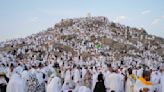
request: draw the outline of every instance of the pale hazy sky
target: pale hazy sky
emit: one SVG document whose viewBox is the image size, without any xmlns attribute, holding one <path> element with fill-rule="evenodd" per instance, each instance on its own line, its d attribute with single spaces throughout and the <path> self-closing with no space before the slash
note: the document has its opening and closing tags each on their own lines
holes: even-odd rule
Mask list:
<svg viewBox="0 0 164 92">
<path fill-rule="evenodd" d="M 58 22 L 63 18 L 85 17 L 88 12 L 89 12 L 94 16 L 106 16 L 111 21 L 119 22 L 119 23 L 127 25 L 134 27 L 143 27 L 150 34 L 156 35 L 164 38 L 164 0 L 0 0 L 0 41 L 4 41 L 8 39 L 16 38 L 20 37 L 24 37 L 34 33 L 36 33 L 54 25 L 54 24 Z"/>
</svg>

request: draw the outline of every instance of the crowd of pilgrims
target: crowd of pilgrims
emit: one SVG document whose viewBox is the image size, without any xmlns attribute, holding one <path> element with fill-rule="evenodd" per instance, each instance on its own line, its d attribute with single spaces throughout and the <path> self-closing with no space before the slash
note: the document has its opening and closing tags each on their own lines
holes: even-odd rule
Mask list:
<svg viewBox="0 0 164 92">
<path fill-rule="evenodd" d="M 100 62 L 86 62 L 84 63 L 80 61 L 76 63 L 71 62 L 73 61 L 68 61 L 66 64 L 64 61 L 63 63 L 61 59 L 60 62 L 55 61 L 55 62 L 49 64 L 37 61 L 39 62 L 34 62 L 30 64 L 20 63 L 22 62 L 7 64 L 1 63 L 0 66 L 1 73 L 0 74 L 0 91 L 3 92 L 164 92 L 164 67 L 161 63 L 157 68 L 149 68 L 151 67 L 145 65 L 141 65 L 137 63 L 132 65 L 126 65 L 122 62 L 112 63 L 108 64 L 104 62 L 98 61 Z"/>
<path fill-rule="evenodd" d="M 150 52 L 159 46 L 152 45 L 154 46 L 149 45 L 147 48 L 144 48 L 143 44 L 138 41 L 134 44 L 127 40 L 125 41 L 119 37 L 123 33 L 116 33 L 106 30 L 110 27 L 106 18 L 102 17 L 88 18 L 89 19 L 83 18 L 79 19 L 69 20 L 70 21 L 78 22 L 71 27 L 65 28 L 60 23 L 53 29 L 48 29 L 47 34 L 41 32 L 36 35 L 32 35 L 26 38 L 22 39 L 13 40 L 0 43 L 0 48 L 9 47 L 10 51 L 0 51 L 0 92 L 164 92 L 164 64 L 161 56 Z M 95 43 L 89 40 L 91 35 L 95 35 L 95 37 L 107 35 L 105 36 L 110 37 L 115 41 L 126 44 L 132 45 L 143 52 L 137 52 L 134 50 L 129 50 L 127 53 L 136 57 L 125 56 L 118 60 L 115 59 L 114 53 L 121 53 L 113 51 L 109 46 L 103 46 L 100 48 L 95 48 Z M 72 47 L 76 51 L 78 52 L 75 58 L 72 53 L 68 51 L 63 51 L 50 44 L 53 42 L 58 43 Z M 79 35 L 77 36 L 83 40 L 80 42 L 75 41 L 81 39 L 64 40 L 66 39 L 59 39 L 57 38 L 63 35 L 70 35 L 72 34 Z M 87 59 L 80 54 L 84 52 L 91 52 L 91 53 L 100 56 L 94 56 Z M 138 35 L 136 31 L 129 31 L 133 39 Z M 116 24 L 114 25 L 121 30 L 127 27 Z M 99 24 L 90 25 L 94 20 L 98 21 Z M 89 31 L 98 29 L 99 33 Z M 74 28 L 75 29 L 80 32 L 75 32 Z M 49 44 L 47 48 L 45 44 Z M 57 56 L 56 53 L 61 53 Z M 97 38 L 95 42 L 98 43 Z M 98 25 L 104 23 L 104 25 Z M 89 33 L 89 36 L 85 35 Z M 56 30 L 58 31 L 51 31 Z M 91 27 L 94 26 L 94 28 Z"/>
</svg>

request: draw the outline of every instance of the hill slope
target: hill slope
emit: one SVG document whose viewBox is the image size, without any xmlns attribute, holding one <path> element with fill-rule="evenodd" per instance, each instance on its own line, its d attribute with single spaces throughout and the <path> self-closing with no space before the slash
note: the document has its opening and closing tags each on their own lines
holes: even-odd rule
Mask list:
<svg viewBox="0 0 164 92">
<path fill-rule="evenodd" d="M 98 17 L 89 17 L 69 19 L 62 19 L 59 23 L 55 24 L 53 28 L 48 28 L 47 30 L 27 37 L 4 42 L 1 42 L 0 51 L 1 54 L 6 53 L 12 54 L 17 53 L 17 55 L 14 59 L 20 59 L 20 56 L 25 59 L 26 58 L 30 58 L 42 60 L 48 60 L 50 56 L 61 57 L 65 54 L 69 53 L 72 57 L 76 57 L 81 56 L 85 60 L 87 60 L 94 57 L 98 57 L 100 56 L 105 57 L 107 61 L 125 61 L 123 62 L 130 61 L 137 61 L 148 62 L 148 61 L 152 62 L 152 63 L 157 61 L 159 63 L 164 61 L 164 39 L 154 36 L 150 35 L 143 29 L 131 28 L 131 27 L 112 22 L 111 22 L 105 17 L 100 16 Z M 128 59 L 131 58 L 130 60 Z"/>
</svg>

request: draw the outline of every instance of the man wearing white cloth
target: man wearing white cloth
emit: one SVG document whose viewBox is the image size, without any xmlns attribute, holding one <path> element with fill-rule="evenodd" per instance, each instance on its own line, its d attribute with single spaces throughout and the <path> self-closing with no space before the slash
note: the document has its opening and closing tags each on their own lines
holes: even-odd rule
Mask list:
<svg viewBox="0 0 164 92">
<path fill-rule="evenodd" d="M 52 80 L 50 80 L 49 84 L 48 84 L 46 92 L 61 92 L 62 91 L 61 80 L 59 77 L 55 76 L 53 76 Z"/>
<path fill-rule="evenodd" d="M 10 80 L 7 86 L 7 92 L 25 92 L 25 87 L 23 79 L 22 80 L 21 75 L 22 69 L 19 67 L 17 67 L 14 71 L 13 75 L 12 75 Z"/>
<path fill-rule="evenodd" d="M 71 76 L 72 76 L 70 67 L 68 67 L 65 74 L 64 81 L 65 82 L 69 81 L 70 79 L 71 81 Z"/>
<path fill-rule="evenodd" d="M 161 75 L 160 81 L 161 85 L 161 92 L 164 92 L 164 66 L 162 67 L 161 68 L 161 72 L 162 70 Z"/>
<path fill-rule="evenodd" d="M 118 92 L 123 92 L 122 87 L 123 86 L 122 83 L 122 78 L 117 72 L 116 67 L 109 76 L 108 78 L 109 84 L 109 88 L 108 92 L 110 92 L 113 90 L 113 91 Z M 109 91 L 109 90 L 110 90 L 111 91 Z"/>
<path fill-rule="evenodd" d="M 78 67 L 77 66 L 74 70 L 73 76 L 75 84 L 76 82 L 77 84 L 80 80 L 80 72 Z"/>
<path fill-rule="evenodd" d="M 144 92 L 154 92 L 155 91 L 154 86 L 152 82 L 150 82 L 150 78 L 151 72 L 149 71 L 144 71 L 142 77 L 138 78 L 138 80 L 136 82 L 134 86 L 134 92 L 141 92 L 139 91 Z"/>
</svg>

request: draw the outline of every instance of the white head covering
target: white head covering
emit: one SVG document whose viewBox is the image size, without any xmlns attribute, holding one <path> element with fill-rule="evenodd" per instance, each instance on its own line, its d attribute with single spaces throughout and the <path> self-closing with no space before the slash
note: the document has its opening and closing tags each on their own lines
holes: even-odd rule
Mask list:
<svg viewBox="0 0 164 92">
<path fill-rule="evenodd" d="M 14 69 L 14 73 L 21 74 L 23 72 L 23 68 L 19 66 Z"/>
</svg>

